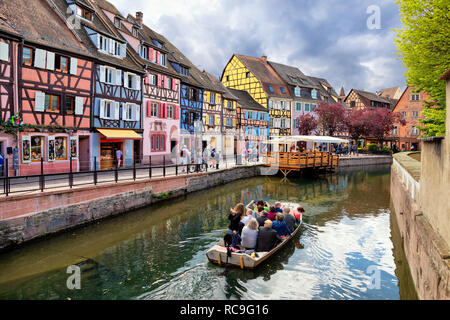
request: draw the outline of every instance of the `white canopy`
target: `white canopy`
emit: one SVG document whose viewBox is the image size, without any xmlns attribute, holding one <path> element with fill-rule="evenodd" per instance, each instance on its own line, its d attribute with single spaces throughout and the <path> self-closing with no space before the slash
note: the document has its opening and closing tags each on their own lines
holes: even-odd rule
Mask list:
<svg viewBox="0 0 450 320">
<path fill-rule="evenodd" d="M 293 143 L 299 141 L 307 141 L 323 143 L 349 143 L 348 139 L 343 139 L 334 137 L 326 136 L 310 136 L 298 135 L 296 136 L 292 136 L 276 137 L 275 139 L 269 140 L 268 139 L 267 143 L 274 144 L 276 143 L 281 144 L 286 144 Z"/>
</svg>

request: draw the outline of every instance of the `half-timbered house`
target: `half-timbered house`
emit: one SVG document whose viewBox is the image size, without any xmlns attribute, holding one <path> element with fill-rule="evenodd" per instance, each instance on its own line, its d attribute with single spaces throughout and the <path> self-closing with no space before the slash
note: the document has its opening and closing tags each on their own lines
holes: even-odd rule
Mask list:
<svg viewBox="0 0 450 320">
<path fill-rule="evenodd" d="M 18 163 L 16 163 L 17 172 L 20 176 L 41 173 L 41 161 L 44 173 L 64 172 L 69 170 L 72 163 L 72 170 L 82 169 L 89 157 L 91 98 L 91 90 L 93 66 L 92 56 L 80 40 L 61 20 L 47 1 L 34 1 L 28 2 L 11 0 L 3 3 L 0 10 L 3 19 L 23 38 L 14 54 L 17 54 L 17 98 L 18 114 L 23 124 L 27 127 L 26 131 L 18 130 L 19 152 Z"/>
<path fill-rule="evenodd" d="M 229 90 L 213 75 L 203 70 L 203 73 L 210 83 L 204 85 L 210 88 L 205 90 L 205 97 L 203 107 L 203 147 L 214 148 L 223 155 L 224 159 L 234 156 L 234 137 L 236 134 L 236 104 L 237 98 L 233 96 Z"/>
<path fill-rule="evenodd" d="M 114 167 L 118 162 L 116 158 L 117 150 L 122 151 L 120 166 L 131 166 L 133 162 L 140 158 L 141 151 L 142 129 L 142 80 L 144 73 L 142 66 L 133 59 L 127 49 L 127 43 L 116 29 L 110 25 L 106 11 L 101 8 L 111 4 L 100 0 L 53 0 L 56 6 L 55 11 L 64 17 L 69 23 L 75 21 L 74 31 L 94 56 L 95 62 L 92 79 L 93 83 L 93 108 L 91 116 L 92 138 L 92 154 L 97 162 L 97 168 L 106 169 Z"/>
<path fill-rule="evenodd" d="M 393 107 L 391 105 L 392 101 L 373 93 L 361 90 L 351 89 L 344 101 L 351 109 L 363 109 L 367 108 L 371 109 L 378 108 L 385 108 L 392 109 Z"/>
<path fill-rule="evenodd" d="M 118 31 L 123 39 L 127 41 L 130 52 L 146 71 L 143 83 L 143 109 L 142 120 L 143 130 L 142 159 L 139 160 L 143 163 L 168 163 L 177 153 L 179 141 L 180 95 L 180 77 L 177 72 L 167 60 L 168 51 L 161 36 L 143 23 L 143 13 L 138 11 L 134 17 L 129 15 L 125 19 L 118 10 L 110 3 L 106 1 L 97 1 L 109 20 L 109 24 Z"/>
<path fill-rule="evenodd" d="M 232 95 L 238 99 L 236 113 L 237 125 L 237 134 L 235 140 L 237 154 L 242 154 L 242 151 L 252 149 L 255 147 L 259 153 L 263 152 L 266 148 L 266 144 L 269 137 L 269 113 L 267 109 L 253 99 L 251 95 L 247 91 L 241 90 L 229 89 Z"/>
<path fill-rule="evenodd" d="M 291 135 L 291 104 L 292 100 L 286 84 L 282 79 L 270 65 L 267 60 L 266 56 L 258 58 L 234 54 L 224 69 L 221 80 L 224 85 L 229 88 L 246 91 L 260 104 L 269 110 L 270 118 L 270 136 Z"/>
<path fill-rule="evenodd" d="M 308 77 L 296 67 L 286 65 L 269 61 L 270 64 L 282 79 L 287 83 L 292 100 L 292 121 L 291 126 L 293 135 L 299 135 L 299 128 L 301 124 L 298 118 L 304 114 L 310 114 L 314 116 L 316 115 L 314 111 L 318 104 L 324 101 L 319 92 L 319 87 Z"/>
<path fill-rule="evenodd" d="M 0 153 L 5 161 L 8 158 L 10 164 L 13 164 L 13 152 L 14 148 L 18 153 L 17 142 L 17 137 L 14 133 L 7 130 L 8 124 L 15 120 L 11 118 L 18 112 L 17 91 L 17 84 L 18 56 L 19 44 L 22 40 L 20 34 L 6 21 L 0 19 Z M 1 167 L 0 169 L 0 176 L 6 173 Z"/>
</svg>

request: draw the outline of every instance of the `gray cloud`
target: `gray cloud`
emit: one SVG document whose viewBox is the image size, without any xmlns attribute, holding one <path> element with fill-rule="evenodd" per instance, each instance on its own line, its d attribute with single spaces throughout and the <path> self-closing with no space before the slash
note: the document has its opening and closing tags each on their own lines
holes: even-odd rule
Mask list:
<svg viewBox="0 0 450 320">
<path fill-rule="evenodd" d="M 194 1 L 174 0 L 162 3 L 156 0 L 138 1 L 114 0 L 115 5 L 124 13 L 144 12 L 144 20 L 147 25 L 161 33 L 177 46 L 197 66 L 219 76 L 233 53 L 238 53 L 253 56 L 267 55 L 270 60 L 297 66 L 306 74 L 327 78 L 338 91 L 343 84 L 346 89 L 357 88 L 373 91 L 397 85 L 404 86 L 404 70 L 401 62 L 394 53 L 396 49 L 393 40 L 395 33 L 390 29 L 400 27 L 400 19 L 398 9 L 393 0 L 320 0 L 288 1 L 267 0 L 263 1 L 253 0 L 198 0 Z M 381 10 L 381 30 L 368 30 L 366 23 L 368 16 L 366 10 L 369 5 L 378 5 Z"/>
</svg>

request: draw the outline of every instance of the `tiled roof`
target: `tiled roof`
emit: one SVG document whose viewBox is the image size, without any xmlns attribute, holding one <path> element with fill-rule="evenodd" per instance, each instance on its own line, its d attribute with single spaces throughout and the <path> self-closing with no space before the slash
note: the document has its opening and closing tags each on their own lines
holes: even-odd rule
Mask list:
<svg viewBox="0 0 450 320">
<path fill-rule="evenodd" d="M 260 104 L 254 100 L 251 96 L 247 91 L 232 89 L 227 89 L 238 99 L 238 103 L 242 106 L 242 108 L 259 111 L 262 111 L 267 112 L 268 110 Z"/>
<path fill-rule="evenodd" d="M 378 95 L 387 98 L 393 98 L 395 96 L 396 92 L 400 91 L 400 87 L 399 86 L 395 86 L 397 87 L 387 88 L 383 89 L 377 92 Z"/>
<path fill-rule="evenodd" d="M 313 82 L 309 81 L 311 80 L 296 67 L 286 65 L 270 61 L 268 62 L 278 74 L 284 81 L 290 85 L 308 88 L 318 88 Z"/>
<path fill-rule="evenodd" d="M 125 41 L 118 32 L 109 25 L 108 18 L 102 10 L 94 0 L 85 0 L 95 11 L 92 23 L 82 18 L 80 21 L 83 28 L 75 28 L 74 31 L 81 39 L 91 54 L 96 58 L 106 63 L 120 66 L 140 73 L 144 71 L 141 66 L 132 59 L 128 53 L 123 59 L 99 52 L 96 46 L 92 42 L 83 26 L 84 26 L 98 32 L 125 43 Z M 67 20 L 72 14 L 68 8 L 68 3 L 64 0 L 52 0 Z"/>
<path fill-rule="evenodd" d="M 234 54 L 246 67 L 260 82 L 263 87 L 265 93 L 270 97 L 291 98 L 288 88 L 285 86 L 287 85 L 283 80 L 271 66 L 261 58 L 250 57 L 238 54 Z M 285 93 L 281 92 L 281 87 L 284 87 L 286 89 Z M 273 87 L 273 92 L 269 91 L 269 86 Z"/>
<path fill-rule="evenodd" d="M 391 103 L 389 100 L 374 93 L 361 90 L 355 90 L 356 93 L 361 96 L 365 98 L 370 101 L 375 101 L 383 103 Z"/>
<path fill-rule="evenodd" d="M 1 1 L 0 10 L 0 15 L 2 23 L 0 23 L 0 29 L 20 35 L 27 41 L 62 50 L 65 50 L 79 54 L 86 55 L 90 54 L 84 45 L 77 38 L 58 16 L 55 12 L 45 0 L 34 1 L 12 0 Z"/>
</svg>

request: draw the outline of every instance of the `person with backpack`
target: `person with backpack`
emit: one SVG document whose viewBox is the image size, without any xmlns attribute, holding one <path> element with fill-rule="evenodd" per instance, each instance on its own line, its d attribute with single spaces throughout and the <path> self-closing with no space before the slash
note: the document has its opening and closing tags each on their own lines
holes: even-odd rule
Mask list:
<svg viewBox="0 0 450 320">
<path fill-rule="evenodd" d="M 211 152 L 211 163 L 210 167 L 213 168 L 217 167 L 216 166 L 216 162 L 215 158 L 216 154 L 215 149 L 214 147 Z"/>
</svg>

